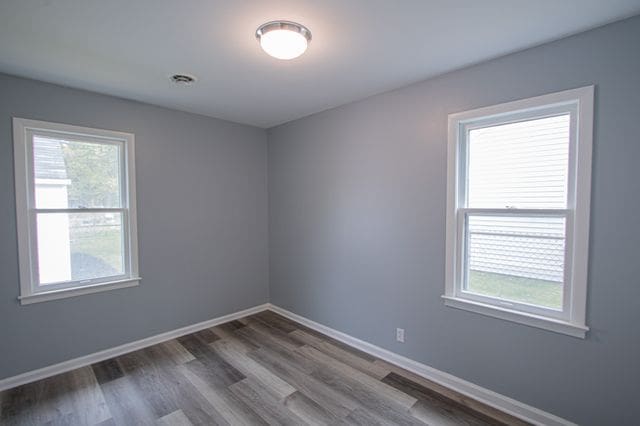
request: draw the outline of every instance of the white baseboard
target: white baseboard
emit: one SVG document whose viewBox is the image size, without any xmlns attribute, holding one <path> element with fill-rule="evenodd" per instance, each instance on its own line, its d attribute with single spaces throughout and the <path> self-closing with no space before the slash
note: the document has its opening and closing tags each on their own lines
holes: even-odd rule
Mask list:
<svg viewBox="0 0 640 426">
<path fill-rule="evenodd" d="M 8 389 L 46 378 L 118 356 L 201 330 L 234 320 L 266 310 L 271 306 L 267 303 L 195 324 L 184 327 L 111 348 L 42 368 L 11 377 L 0 380 L 0 391 Z"/>
<path fill-rule="evenodd" d="M 576 426 L 572 422 L 472 383 L 424 364 L 418 362 L 336 330 L 291 312 L 272 304 L 268 304 L 268 309 L 319 332 L 376 357 L 396 365 L 466 396 L 518 418 L 535 425 L 556 426 Z"/>
</svg>

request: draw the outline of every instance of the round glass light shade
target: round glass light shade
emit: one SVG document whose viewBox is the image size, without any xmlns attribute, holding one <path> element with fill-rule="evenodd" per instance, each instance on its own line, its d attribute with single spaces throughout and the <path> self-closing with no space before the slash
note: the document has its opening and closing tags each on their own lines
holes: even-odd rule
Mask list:
<svg viewBox="0 0 640 426">
<path fill-rule="evenodd" d="M 298 24 L 285 21 L 277 21 L 265 24 L 258 28 L 256 35 L 260 42 L 262 49 L 269 55 L 278 59 L 287 60 L 293 59 L 303 54 L 306 50 L 311 37 L 309 30 Z"/>
</svg>

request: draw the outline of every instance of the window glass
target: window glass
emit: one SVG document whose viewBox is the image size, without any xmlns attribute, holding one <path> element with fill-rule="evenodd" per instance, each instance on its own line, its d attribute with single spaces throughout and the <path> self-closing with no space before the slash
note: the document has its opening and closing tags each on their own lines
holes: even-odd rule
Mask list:
<svg viewBox="0 0 640 426">
<path fill-rule="evenodd" d="M 467 253 L 467 275 L 465 291 L 508 301 L 520 302 L 552 309 L 561 309 L 564 276 L 565 228 L 565 217 L 510 216 L 479 216 L 469 215 L 467 223 L 468 248 Z"/>
<path fill-rule="evenodd" d="M 547 209 L 566 208 L 567 196 L 570 114 L 549 117 L 468 130 L 468 208 L 542 208 Z"/>
<path fill-rule="evenodd" d="M 99 143 L 71 141 L 36 135 L 33 138 L 33 148 L 36 208 L 116 208 L 121 206 L 121 145 L 116 143 Z"/>
<path fill-rule="evenodd" d="M 40 284 L 44 285 L 68 281 L 78 281 L 123 275 L 125 273 L 123 245 L 124 241 L 122 213 L 116 212 L 99 213 L 87 212 L 78 213 L 38 213 L 37 218 L 38 264 Z"/>
</svg>

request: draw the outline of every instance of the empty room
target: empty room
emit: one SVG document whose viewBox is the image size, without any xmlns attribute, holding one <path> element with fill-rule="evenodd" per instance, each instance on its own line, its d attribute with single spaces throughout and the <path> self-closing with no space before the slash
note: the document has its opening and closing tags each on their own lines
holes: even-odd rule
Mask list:
<svg viewBox="0 0 640 426">
<path fill-rule="evenodd" d="M 630 426 L 640 424 L 640 233 L 640 91 L 640 0 L 180 0 L 1 0 L 0 13 L 0 425 L 541 425 Z"/>
</svg>

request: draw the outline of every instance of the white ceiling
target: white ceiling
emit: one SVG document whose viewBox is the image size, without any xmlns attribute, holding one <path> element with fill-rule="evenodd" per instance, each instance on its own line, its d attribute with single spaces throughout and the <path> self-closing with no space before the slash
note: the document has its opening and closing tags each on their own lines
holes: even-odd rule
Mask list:
<svg viewBox="0 0 640 426">
<path fill-rule="evenodd" d="M 263 127 L 269 127 L 474 63 L 532 46 L 640 13 L 640 0 L 260 0 L 1 0 L 0 5 L 0 71 Z M 253 35 L 259 24 L 276 19 L 299 21 L 311 30 L 313 39 L 307 52 L 295 61 L 278 61 L 263 53 Z M 189 87 L 175 86 L 167 78 L 174 73 L 189 73 L 198 77 L 197 83 Z"/>
</svg>

